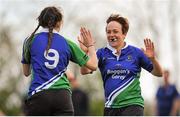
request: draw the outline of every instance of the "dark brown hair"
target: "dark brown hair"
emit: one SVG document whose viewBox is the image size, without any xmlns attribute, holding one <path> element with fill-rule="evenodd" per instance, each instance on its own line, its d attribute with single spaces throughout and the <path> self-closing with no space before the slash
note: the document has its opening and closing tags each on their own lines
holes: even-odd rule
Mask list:
<svg viewBox="0 0 180 117">
<path fill-rule="evenodd" d="M 120 25 L 121 23 L 122 28 L 122 32 L 123 34 L 127 34 L 127 33 L 129 29 L 129 23 L 127 19 L 127 18 L 122 17 L 118 14 L 111 14 L 106 21 L 107 25 L 108 24 L 112 21 L 115 21 L 119 23 Z M 107 26 L 106 29 L 107 31 Z"/>
<path fill-rule="evenodd" d="M 48 38 L 48 44 L 46 48 L 46 54 L 47 54 L 52 42 L 53 27 L 54 28 L 56 26 L 57 22 L 61 22 L 63 17 L 63 16 L 60 10 L 57 8 L 53 6 L 51 7 L 47 7 L 42 10 L 38 18 L 37 17 L 38 21 L 38 25 L 36 29 L 34 31 L 29 38 L 31 40 L 34 36 L 35 33 L 41 25 L 43 28 L 47 28 L 49 29 Z"/>
</svg>

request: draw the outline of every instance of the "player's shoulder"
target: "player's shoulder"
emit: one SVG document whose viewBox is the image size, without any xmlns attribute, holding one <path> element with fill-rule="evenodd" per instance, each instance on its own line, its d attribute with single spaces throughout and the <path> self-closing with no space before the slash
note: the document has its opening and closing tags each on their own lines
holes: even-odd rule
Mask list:
<svg viewBox="0 0 180 117">
<path fill-rule="evenodd" d="M 130 49 L 139 50 L 137 51 L 141 50 L 141 49 L 133 45 L 128 45 L 128 49 Z"/>
<path fill-rule="evenodd" d="M 143 51 L 142 52 L 141 48 L 131 45 L 128 45 L 127 49 L 128 49 L 137 53 L 142 53 Z"/>
<path fill-rule="evenodd" d="M 98 49 L 97 48 L 97 53 L 102 54 L 106 53 L 107 51 L 108 53 L 108 48 L 107 47 L 103 47 Z"/>
</svg>

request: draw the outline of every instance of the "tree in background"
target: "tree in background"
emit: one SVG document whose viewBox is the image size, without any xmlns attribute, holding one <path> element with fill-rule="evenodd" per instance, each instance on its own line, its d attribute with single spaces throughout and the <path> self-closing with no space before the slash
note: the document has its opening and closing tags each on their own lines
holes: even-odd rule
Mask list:
<svg viewBox="0 0 180 117">
<path fill-rule="evenodd" d="M 0 30 L 0 51 L 1 49 L 0 56 L 0 83 L 1 81 L 0 90 L 0 110 L 6 115 L 18 115 L 22 113 L 21 104 L 21 97 L 22 95 L 19 88 L 21 87 L 19 87 L 21 84 L 22 74 L 20 71 L 20 64 L 18 63 L 19 59 L 19 57 L 17 53 L 16 46 L 12 41 L 12 39 L 10 35 L 11 33 L 11 28 L 8 26 L 3 25 L 3 21 L 1 21 Z M 0 18 L 3 19 L 1 16 Z"/>
</svg>

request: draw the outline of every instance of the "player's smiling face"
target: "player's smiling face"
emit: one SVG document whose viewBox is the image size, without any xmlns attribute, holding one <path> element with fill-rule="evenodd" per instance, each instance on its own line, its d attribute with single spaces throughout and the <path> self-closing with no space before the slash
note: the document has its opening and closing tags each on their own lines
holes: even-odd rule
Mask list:
<svg viewBox="0 0 180 117">
<path fill-rule="evenodd" d="M 123 46 L 124 44 L 124 42 L 125 36 L 122 31 L 122 27 L 121 24 L 115 21 L 111 21 L 111 23 L 110 21 L 108 25 L 107 23 L 106 31 L 107 39 L 110 46 L 112 46 L 112 47 L 117 49 L 118 48 Z"/>
</svg>

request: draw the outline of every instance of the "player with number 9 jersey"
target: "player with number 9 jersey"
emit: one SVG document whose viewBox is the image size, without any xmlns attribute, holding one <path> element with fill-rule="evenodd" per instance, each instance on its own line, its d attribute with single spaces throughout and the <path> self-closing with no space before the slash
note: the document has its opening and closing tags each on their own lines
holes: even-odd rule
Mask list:
<svg viewBox="0 0 180 117">
<path fill-rule="evenodd" d="M 31 65 L 32 71 L 32 81 L 29 91 L 28 95 L 30 96 L 36 93 L 45 89 L 52 89 L 65 88 L 69 90 L 70 90 L 70 87 L 69 82 L 64 74 L 68 65 L 70 60 L 82 66 L 87 62 L 89 58 L 76 44 L 60 35 L 57 31 L 54 30 L 53 35 L 53 41 L 51 45 L 51 47 L 46 56 L 46 47 L 48 39 L 48 31 L 47 29 L 43 29 L 40 33 L 35 34 L 34 38 L 30 41 L 26 40 L 24 41 L 23 52 L 23 56 L 22 63 L 23 63 L 27 64 L 32 63 L 32 67 Z M 30 45 L 30 50 L 29 48 Z"/>
<path fill-rule="evenodd" d="M 80 30 L 84 37 L 86 42 L 89 46 L 90 50 L 89 56 L 76 45 L 76 44 L 59 34 L 60 29 L 62 22 L 62 15 L 60 10 L 53 6 L 51 7 L 47 7 L 43 9 L 38 18 L 38 26 L 30 36 L 24 41 L 23 48 L 22 58 L 23 72 L 25 76 L 29 76 L 31 73 L 31 81 L 29 89 L 27 98 L 25 102 L 25 115 L 32 116 L 50 116 L 54 115 L 63 116 L 72 116 L 74 113 L 72 102 L 70 86 L 69 82 L 65 73 L 70 60 L 75 63 L 82 67 L 85 66 L 94 71 L 96 70 L 97 66 L 97 59 L 94 45 L 93 44 L 94 40 L 91 38 L 91 34 L 84 30 Z M 41 25 L 42 31 L 36 33 Z"/>
</svg>

